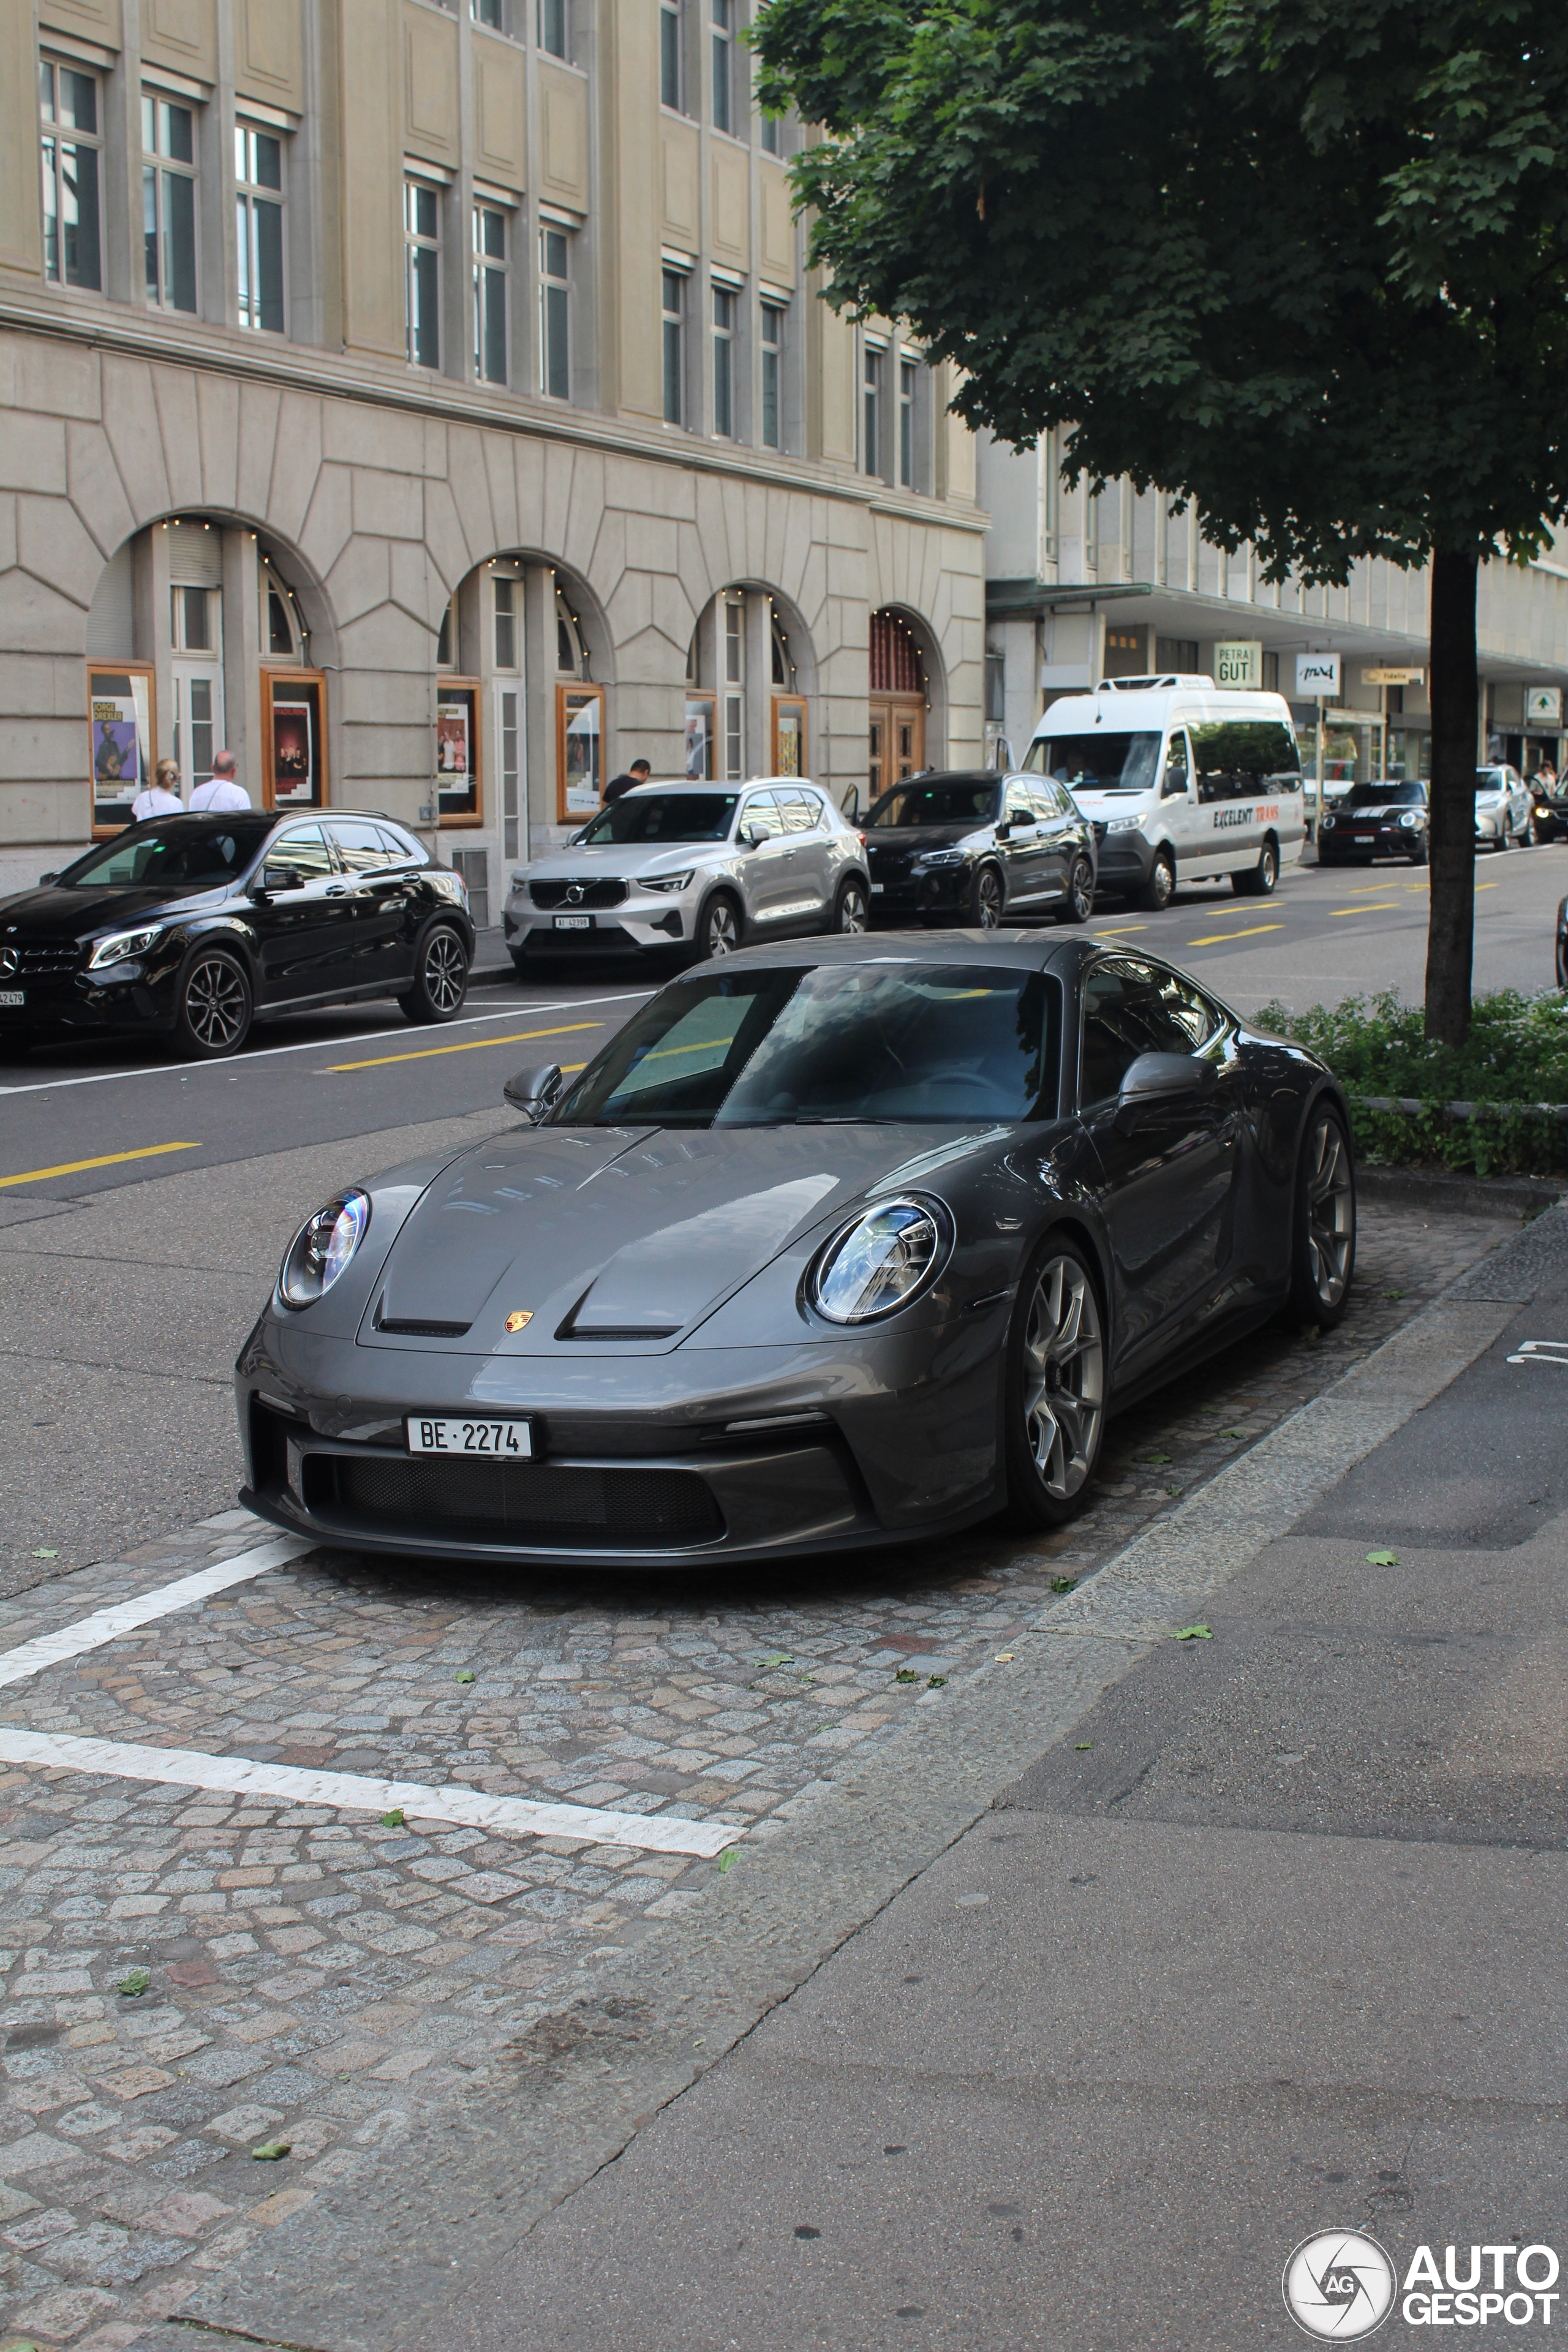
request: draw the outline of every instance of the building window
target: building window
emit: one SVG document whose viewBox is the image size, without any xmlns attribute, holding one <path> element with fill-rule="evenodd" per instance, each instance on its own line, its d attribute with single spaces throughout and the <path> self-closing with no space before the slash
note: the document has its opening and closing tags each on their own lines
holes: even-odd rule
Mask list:
<svg viewBox="0 0 1568 2352">
<path fill-rule="evenodd" d="M 666 423 L 679 425 L 685 423 L 685 324 L 686 278 L 682 272 L 667 268 L 662 272 L 663 413 Z"/>
<path fill-rule="evenodd" d="M 405 291 L 407 358 L 412 363 L 434 369 L 439 367 L 439 192 L 429 184 L 410 179 L 405 183 Z"/>
<path fill-rule="evenodd" d="M 899 362 L 899 481 L 902 487 L 912 489 L 915 486 L 915 415 L 917 372 L 916 362 L 901 358 Z"/>
<path fill-rule="evenodd" d="M 540 48 L 565 61 L 569 54 L 568 0 L 539 0 L 538 37 Z"/>
<path fill-rule="evenodd" d="M 732 19 L 734 0 L 710 0 L 711 11 L 712 100 L 712 121 L 715 129 L 726 133 L 732 131 Z"/>
<path fill-rule="evenodd" d="M 235 129 L 238 320 L 240 326 L 280 334 L 285 330 L 282 142 L 277 136 L 237 122 Z"/>
<path fill-rule="evenodd" d="M 1199 670 L 1199 646 L 1197 641 L 1179 640 L 1173 637 L 1159 637 L 1156 641 L 1156 669 L 1163 674 L 1194 674 Z"/>
<path fill-rule="evenodd" d="M 682 21 L 679 0 L 664 0 L 660 11 L 660 96 L 663 106 L 678 111 L 682 109 Z"/>
<path fill-rule="evenodd" d="M 737 298 L 733 290 L 716 284 L 713 289 L 713 428 L 716 435 L 733 438 L 734 394 L 734 342 Z"/>
<path fill-rule="evenodd" d="M 504 384 L 508 379 L 507 220 L 503 210 L 489 204 L 476 203 L 473 209 L 474 360 L 476 375 L 480 381 Z"/>
<path fill-rule="evenodd" d="M 885 355 L 882 350 L 868 345 L 864 353 L 863 402 L 863 468 L 868 475 L 877 475 L 881 469 L 879 461 L 882 454 L 882 408 Z"/>
<path fill-rule="evenodd" d="M 99 86 L 95 76 L 45 59 L 39 66 L 45 276 L 51 284 L 101 290 Z"/>
<path fill-rule="evenodd" d="M 436 664 L 438 669 L 450 669 L 456 667 L 457 618 L 457 600 L 455 595 L 448 600 L 444 611 L 438 631 Z"/>
<path fill-rule="evenodd" d="M 775 157 L 782 154 L 782 118 L 776 115 L 763 112 L 760 119 L 760 143 L 763 152 Z"/>
<path fill-rule="evenodd" d="M 476 24 L 499 31 L 504 31 L 503 0 L 471 0 L 471 18 Z"/>
<path fill-rule="evenodd" d="M 494 667 L 497 670 L 512 671 L 518 668 L 518 582 L 512 575 L 493 575 L 494 619 Z"/>
<path fill-rule="evenodd" d="M 142 97 L 142 188 L 146 292 L 150 303 L 194 314 L 197 308 L 195 115 L 192 109 L 152 93 Z"/>
<path fill-rule="evenodd" d="M 783 307 L 764 301 L 761 307 L 761 331 L 760 335 L 762 415 L 762 438 L 763 446 L 775 449 L 782 448 L 781 366 L 783 349 L 784 313 Z"/>
<path fill-rule="evenodd" d="M 540 235 L 541 277 L 541 389 L 546 395 L 563 400 L 570 398 L 570 241 L 566 231 L 546 226 Z"/>
</svg>

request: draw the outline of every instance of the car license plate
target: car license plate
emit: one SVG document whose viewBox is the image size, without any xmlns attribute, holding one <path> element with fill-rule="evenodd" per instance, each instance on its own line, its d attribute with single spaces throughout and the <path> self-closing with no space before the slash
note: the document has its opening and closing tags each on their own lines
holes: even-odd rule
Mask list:
<svg viewBox="0 0 1568 2352">
<path fill-rule="evenodd" d="M 1357 845 L 1371 845 L 1375 837 L 1370 834 L 1353 835 L 1353 839 Z"/>
<path fill-rule="evenodd" d="M 406 1423 L 407 1444 L 410 1454 L 521 1460 L 532 1457 L 531 1425 L 527 1420 L 409 1416 Z"/>
<path fill-rule="evenodd" d="M 870 895 L 875 896 L 883 894 L 885 887 L 881 882 L 871 882 L 869 886 Z"/>
<path fill-rule="evenodd" d="M 18 990 L 0 990 L 0 1008 L 15 1009 L 25 1007 L 26 991 Z"/>
<path fill-rule="evenodd" d="M 591 930 L 594 927 L 594 918 L 585 914 L 556 914 L 553 919 L 553 928 L 558 930 Z"/>
</svg>

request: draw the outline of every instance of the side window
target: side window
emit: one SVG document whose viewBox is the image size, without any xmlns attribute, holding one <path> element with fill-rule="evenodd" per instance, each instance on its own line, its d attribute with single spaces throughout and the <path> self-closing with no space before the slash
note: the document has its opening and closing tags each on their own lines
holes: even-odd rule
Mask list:
<svg viewBox="0 0 1568 2352">
<path fill-rule="evenodd" d="M 1190 774 L 1187 741 L 1184 730 L 1178 729 L 1173 731 L 1167 747 L 1162 783 L 1162 797 L 1187 796 Z"/>
<path fill-rule="evenodd" d="M 802 791 L 779 789 L 774 795 L 781 808 L 784 831 L 792 835 L 806 833 L 816 828 L 820 814 L 819 804 Z"/>
<path fill-rule="evenodd" d="M 327 828 L 348 870 L 358 873 L 380 869 L 390 862 L 378 827 L 366 821 L 337 820 Z"/>
<path fill-rule="evenodd" d="M 379 826 L 377 831 L 389 863 L 400 866 L 411 865 L 422 866 L 427 862 L 425 852 L 419 845 L 396 834 L 385 826 Z"/>
<path fill-rule="evenodd" d="M 1011 824 L 1032 825 L 1037 822 L 1037 813 L 1028 789 L 1020 783 L 1013 782 L 1006 787 L 1002 821 Z"/>
<path fill-rule="evenodd" d="M 1139 1055 L 1149 1052 L 1191 1054 L 1200 1041 L 1191 1027 L 1203 1003 L 1193 991 L 1191 1003 L 1176 996 L 1176 977 L 1131 960 L 1119 960 L 1098 966 L 1086 978 L 1083 988 L 1079 1106 L 1082 1111 L 1116 1098 L 1127 1069 Z"/>
<path fill-rule="evenodd" d="M 286 866 L 302 874 L 308 882 L 327 879 L 333 870 L 328 844 L 320 824 L 292 829 L 274 840 L 268 849 L 267 862 L 271 865 Z"/>
<path fill-rule="evenodd" d="M 1054 824 L 1071 814 L 1071 806 L 1065 793 L 1047 780 L 1031 787 L 1029 796 L 1039 822 Z"/>
<path fill-rule="evenodd" d="M 764 792 L 752 794 L 745 803 L 741 821 L 742 826 L 750 825 L 752 831 L 767 837 L 781 837 L 784 830 L 783 819 L 773 793 Z"/>
<path fill-rule="evenodd" d="M 1264 720 L 1229 720 L 1193 729 L 1193 750 L 1198 779 L 1198 798 L 1205 803 L 1228 799 L 1251 798 L 1267 790 L 1298 790 L 1300 759 L 1291 730 L 1281 722 Z"/>
</svg>

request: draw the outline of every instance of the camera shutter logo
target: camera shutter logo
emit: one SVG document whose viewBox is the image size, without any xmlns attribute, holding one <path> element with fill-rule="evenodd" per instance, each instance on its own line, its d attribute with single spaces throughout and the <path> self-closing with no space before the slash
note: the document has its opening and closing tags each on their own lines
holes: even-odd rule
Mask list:
<svg viewBox="0 0 1568 2352">
<path fill-rule="evenodd" d="M 1287 2312 L 1310 2337 L 1321 2342 L 1356 2343 L 1373 2335 L 1387 2316 L 1394 2303 L 1397 2283 L 1392 2261 L 1378 2242 L 1365 2233 L 1350 2230 L 1317 2232 L 1298 2245 L 1286 2265 L 1281 2284 Z"/>
</svg>

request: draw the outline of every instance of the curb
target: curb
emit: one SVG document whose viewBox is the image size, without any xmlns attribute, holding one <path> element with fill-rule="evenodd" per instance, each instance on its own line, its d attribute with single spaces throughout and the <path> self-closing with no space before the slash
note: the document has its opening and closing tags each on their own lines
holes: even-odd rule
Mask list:
<svg viewBox="0 0 1568 2352">
<path fill-rule="evenodd" d="M 1552 1207 L 1568 1194 L 1568 1181 L 1521 1177 L 1484 1179 L 1449 1171 L 1393 1167 L 1362 1161 L 1355 1168 L 1359 1196 L 1373 1203 L 1417 1208 L 1434 1212 L 1481 1213 L 1531 1218 Z"/>
</svg>

